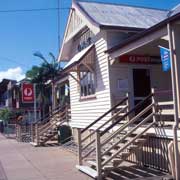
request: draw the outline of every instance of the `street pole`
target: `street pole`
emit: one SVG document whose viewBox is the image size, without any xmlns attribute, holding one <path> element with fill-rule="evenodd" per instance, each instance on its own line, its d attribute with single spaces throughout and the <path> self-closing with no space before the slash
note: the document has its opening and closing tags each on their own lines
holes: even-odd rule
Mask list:
<svg viewBox="0 0 180 180">
<path fill-rule="evenodd" d="M 58 16 L 57 20 L 58 18 L 58 24 L 57 22 L 58 26 L 58 47 L 60 52 L 60 0 L 56 0 L 58 1 Z"/>
</svg>

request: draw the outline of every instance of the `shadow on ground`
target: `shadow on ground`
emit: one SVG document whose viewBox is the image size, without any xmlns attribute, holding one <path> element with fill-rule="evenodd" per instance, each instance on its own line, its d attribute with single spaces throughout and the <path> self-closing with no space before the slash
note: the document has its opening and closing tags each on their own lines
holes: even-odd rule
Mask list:
<svg viewBox="0 0 180 180">
<path fill-rule="evenodd" d="M 123 166 L 111 172 L 106 179 L 109 180 L 121 180 L 134 179 L 141 180 L 145 179 L 152 180 L 168 180 L 172 179 L 172 177 L 165 173 L 151 168 L 145 167 L 140 167 L 136 165 L 131 165 L 133 166 Z"/>
</svg>

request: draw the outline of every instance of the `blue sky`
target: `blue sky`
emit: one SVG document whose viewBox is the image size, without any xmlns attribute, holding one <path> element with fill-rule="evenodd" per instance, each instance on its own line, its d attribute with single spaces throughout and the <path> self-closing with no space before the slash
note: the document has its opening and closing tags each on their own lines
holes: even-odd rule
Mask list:
<svg viewBox="0 0 180 180">
<path fill-rule="evenodd" d="M 48 11 L 30 12 L 25 12 L 7 13 L 1 12 L 5 10 L 26 9 L 54 8 L 56 8 L 59 0 L 27 0 L 29 1 L 21 0 L 9 0 L 3 1 L 1 0 L 0 2 L 0 80 L 6 72 L 8 75 L 9 69 L 11 74 L 16 72 L 21 75 L 31 68 L 32 65 L 38 65 L 41 61 L 37 58 L 33 56 L 33 52 L 40 51 L 48 58 L 48 53 L 50 52 L 54 53 L 54 55 L 58 56 L 58 21 L 57 10 Z M 179 0 L 119 0 L 96 0 L 99 2 L 113 2 L 117 3 L 133 5 L 165 9 L 169 9 L 175 6 L 179 3 Z M 66 23 L 69 9 L 65 9 L 60 11 L 60 32 L 61 40 L 63 37 L 64 30 Z M 60 8 L 66 8 L 71 6 L 71 0 L 60 0 Z M 12 70 L 16 69 L 16 71 Z"/>
</svg>

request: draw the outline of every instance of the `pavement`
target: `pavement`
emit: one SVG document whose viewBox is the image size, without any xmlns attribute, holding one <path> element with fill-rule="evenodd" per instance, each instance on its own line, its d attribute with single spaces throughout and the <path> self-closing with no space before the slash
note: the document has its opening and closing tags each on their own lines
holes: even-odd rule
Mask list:
<svg viewBox="0 0 180 180">
<path fill-rule="evenodd" d="M 78 171 L 75 167 L 77 161 L 77 157 L 72 153 L 65 150 L 59 147 L 34 147 L 28 143 L 21 143 L 16 141 L 15 139 L 7 138 L 0 134 L 0 180 L 72 180 L 70 179 L 77 180 L 91 180 L 91 178 L 84 174 Z"/>
</svg>

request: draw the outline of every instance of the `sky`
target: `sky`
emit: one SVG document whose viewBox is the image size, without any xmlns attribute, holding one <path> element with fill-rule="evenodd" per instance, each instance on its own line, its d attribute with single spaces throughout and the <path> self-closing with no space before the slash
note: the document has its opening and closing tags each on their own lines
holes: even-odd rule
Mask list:
<svg viewBox="0 0 180 180">
<path fill-rule="evenodd" d="M 30 69 L 34 65 L 39 65 L 42 61 L 38 58 L 32 55 L 39 50 L 46 58 L 50 60 L 50 58 L 48 55 L 51 51 L 57 58 L 59 49 L 58 34 L 58 13 L 57 9 L 42 11 L 11 12 L 8 12 L 8 10 L 41 9 L 58 8 L 58 0 L 27 0 L 29 1 L 21 0 L 0 0 L 0 82 L 3 78 L 7 78 L 19 80 L 23 78 L 26 71 Z M 92 1 L 103 2 L 118 3 L 132 5 L 165 9 L 170 9 L 177 5 L 180 1 L 180 0 L 94 0 Z M 60 30 L 60 37 L 61 41 L 62 41 L 69 11 L 71 4 L 71 0 L 59 0 L 60 4 L 60 20 L 59 24 Z"/>
</svg>

